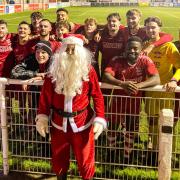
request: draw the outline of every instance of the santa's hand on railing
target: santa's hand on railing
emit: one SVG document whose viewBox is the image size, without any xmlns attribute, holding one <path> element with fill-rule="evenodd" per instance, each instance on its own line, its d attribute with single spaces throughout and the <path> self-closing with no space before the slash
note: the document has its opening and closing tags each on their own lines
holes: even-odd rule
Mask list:
<svg viewBox="0 0 180 180">
<path fill-rule="evenodd" d="M 46 137 L 46 133 L 49 133 L 48 124 L 48 117 L 45 115 L 40 115 L 40 114 L 36 116 L 36 121 L 35 119 L 36 123 L 36 129 L 38 132 L 42 137 Z"/>
<path fill-rule="evenodd" d="M 93 130 L 94 134 L 94 139 L 97 140 L 99 136 L 103 131 L 104 128 L 102 124 L 97 122 L 96 123 L 95 121 Z"/>
</svg>

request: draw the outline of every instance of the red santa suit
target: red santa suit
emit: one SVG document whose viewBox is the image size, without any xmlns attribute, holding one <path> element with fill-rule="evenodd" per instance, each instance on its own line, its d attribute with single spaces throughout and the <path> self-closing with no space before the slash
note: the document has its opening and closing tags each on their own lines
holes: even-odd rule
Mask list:
<svg viewBox="0 0 180 180">
<path fill-rule="evenodd" d="M 104 119 L 104 102 L 102 94 L 98 83 L 98 79 L 95 71 L 93 67 L 91 67 L 89 73 L 89 81 L 83 81 L 81 94 L 78 94 L 74 97 L 67 97 L 62 94 L 57 94 L 55 91 L 55 83 L 52 83 L 52 79 L 48 77 L 45 80 L 40 97 L 39 109 L 37 118 L 44 117 L 48 119 L 51 109 L 53 110 L 51 122 L 52 126 L 51 131 L 52 162 L 53 170 L 57 175 L 60 174 L 66 173 L 69 167 L 70 150 L 70 146 L 71 146 L 75 155 L 77 160 L 80 173 L 83 179 L 89 179 L 93 177 L 95 169 L 94 164 L 95 161 L 94 156 L 94 136 L 92 123 L 97 122 L 102 123 L 105 128 L 106 126 L 106 122 Z M 65 112 L 74 113 L 74 117 L 64 117 L 58 113 L 58 110 Z M 94 109 L 93 111 L 90 105 L 90 100 L 91 96 L 93 99 L 94 105 Z"/>
</svg>

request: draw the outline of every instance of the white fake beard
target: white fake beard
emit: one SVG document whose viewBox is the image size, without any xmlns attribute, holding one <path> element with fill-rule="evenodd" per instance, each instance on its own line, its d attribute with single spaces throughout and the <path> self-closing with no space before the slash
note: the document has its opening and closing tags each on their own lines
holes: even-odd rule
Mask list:
<svg viewBox="0 0 180 180">
<path fill-rule="evenodd" d="M 55 81 L 56 85 L 55 89 L 56 93 L 60 94 L 64 94 L 66 96 L 72 97 L 76 95 L 77 94 L 81 94 L 82 90 L 82 86 L 83 80 L 88 82 L 89 65 L 88 61 L 82 61 L 82 57 L 80 56 L 83 54 L 77 53 L 80 55 L 69 55 L 65 52 L 63 52 L 62 55 L 59 55 L 57 63 L 54 63 L 54 67 L 51 68 L 54 68 L 50 70 L 54 73 L 52 73 L 53 79 Z M 54 59 L 55 61 L 57 60 L 55 59 Z"/>
</svg>

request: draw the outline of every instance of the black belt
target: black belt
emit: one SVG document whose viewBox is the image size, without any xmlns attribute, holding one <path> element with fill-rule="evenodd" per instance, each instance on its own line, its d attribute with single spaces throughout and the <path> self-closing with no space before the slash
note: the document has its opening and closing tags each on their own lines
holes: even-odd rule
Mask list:
<svg viewBox="0 0 180 180">
<path fill-rule="evenodd" d="M 53 110 L 57 113 L 59 114 L 57 115 L 61 115 L 59 116 L 69 118 L 74 117 L 78 115 L 87 109 L 86 108 L 86 107 L 83 109 L 79 111 L 77 111 L 70 113 L 72 112 L 67 112 L 61 109 L 58 109 L 54 107 L 52 107 L 52 111 Z"/>
</svg>

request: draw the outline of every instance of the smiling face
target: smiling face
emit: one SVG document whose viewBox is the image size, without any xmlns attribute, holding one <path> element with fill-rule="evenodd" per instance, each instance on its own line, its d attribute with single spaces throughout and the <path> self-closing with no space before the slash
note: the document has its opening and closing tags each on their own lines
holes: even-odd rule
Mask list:
<svg viewBox="0 0 180 180">
<path fill-rule="evenodd" d="M 39 28 L 40 26 L 40 34 L 41 36 L 45 36 L 49 35 L 52 29 L 50 22 L 45 20 L 46 21 L 41 21 L 40 24 Z"/>
<path fill-rule="evenodd" d="M 151 22 L 147 22 L 145 25 L 146 31 L 147 36 L 151 39 L 158 39 L 159 38 L 160 28 L 156 22 L 150 21 Z"/>
<path fill-rule="evenodd" d="M 56 21 L 59 22 L 63 22 L 68 21 L 68 14 L 64 11 L 60 11 L 56 13 L 57 17 Z"/>
<path fill-rule="evenodd" d="M 3 39 L 6 35 L 8 32 L 8 30 L 6 24 L 0 24 L 0 39 Z"/>
<path fill-rule="evenodd" d="M 28 24 L 20 24 L 18 27 L 18 33 L 19 37 L 23 38 L 28 36 L 29 35 L 31 31 L 30 30 L 30 26 L 29 28 Z"/>
<path fill-rule="evenodd" d="M 69 29 L 65 26 L 58 26 L 56 29 L 56 34 L 57 38 L 63 38 L 63 34 L 69 33 Z"/>
<path fill-rule="evenodd" d="M 93 21 L 89 21 L 85 22 L 85 26 L 84 26 L 86 34 L 87 33 L 93 33 L 97 28 L 97 24 Z"/>
<path fill-rule="evenodd" d="M 35 56 L 37 61 L 38 61 L 39 64 L 43 64 L 47 62 L 49 59 L 49 54 L 45 51 L 39 48 L 35 51 Z"/>
<path fill-rule="evenodd" d="M 140 42 L 135 41 L 131 41 L 127 43 L 126 50 L 126 57 L 128 61 L 128 63 L 132 64 L 136 63 L 136 61 L 142 49 L 142 46 Z"/>
<path fill-rule="evenodd" d="M 31 23 L 34 28 L 38 28 L 40 24 L 40 21 L 43 19 L 39 17 L 32 17 L 31 19 Z"/>
<path fill-rule="evenodd" d="M 110 16 L 112 17 L 109 17 L 107 22 L 108 30 L 112 32 L 115 32 L 119 30 L 120 22 L 118 18 L 114 16 Z"/>
<path fill-rule="evenodd" d="M 133 29 L 139 26 L 140 22 L 140 16 L 138 14 L 134 13 L 135 14 L 129 15 L 127 17 L 127 26 L 131 29 Z"/>
</svg>

